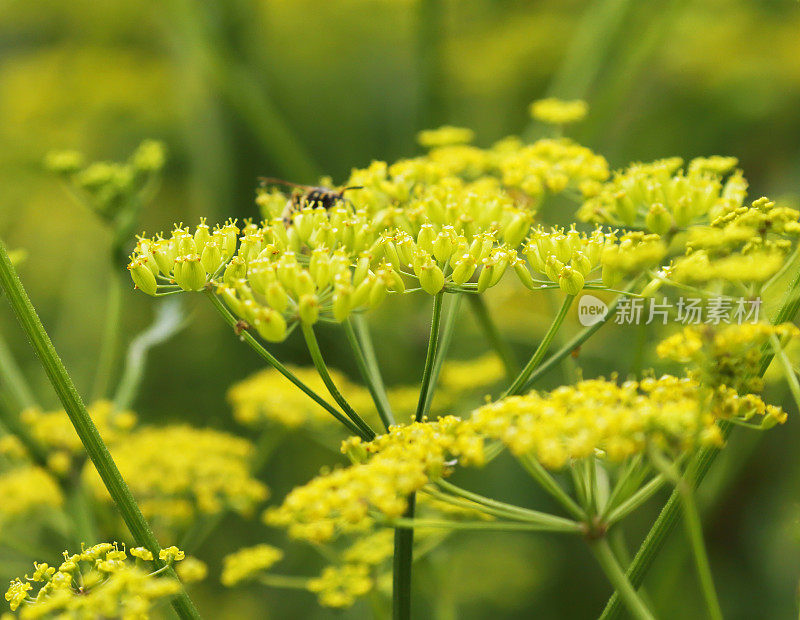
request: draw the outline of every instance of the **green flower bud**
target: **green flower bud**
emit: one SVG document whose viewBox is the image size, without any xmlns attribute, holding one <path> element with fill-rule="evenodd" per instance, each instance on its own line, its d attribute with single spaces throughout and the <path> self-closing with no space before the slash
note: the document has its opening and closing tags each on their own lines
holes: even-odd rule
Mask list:
<svg viewBox="0 0 800 620">
<path fill-rule="evenodd" d="M 305 270 L 298 270 L 297 277 L 296 275 L 294 290 L 296 297 L 301 297 L 305 295 L 313 295 L 316 291 L 316 286 L 309 272 Z"/>
<path fill-rule="evenodd" d="M 556 282 L 558 281 L 561 272 L 565 265 L 554 256 L 550 256 L 547 260 L 545 267 L 545 274 L 551 281 Z"/>
<path fill-rule="evenodd" d="M 444 275 L 440 267 L 430 259 L 429 261 L 423 264 L 418 275 L 419 281 L 422 288 L 431 295 L 435 295 L 441 291 L 444 285 L 445 280 Z"/>
<path fill-rule="evenodd" d="M 206 283 L 206 272 L 201 263 L 200 255 L 195 254 L 187 256 L 183 256 L 180 274 L 176 273 L 175 276 L 176 283 L 183 289 L 189 291 L 197 291 L 202 290 Z"/>
<path fill-rule="evenodd" d="M 222 253 L 217 243 L 213 241 L 209 241 L 204 244 L 201 256 L 201 262 L 206 272 L 210 274 L 214 274 L 222 263 Z"/>
<path fill-rule="evenodd" d="M 370 257 L 362 254 L 359 258 L 356 264 L 356 267 L 353 273 L 353 284 L 357 286 L 359 284 L 366 278 L 369 273 L 370 263 Z"/>
<path fill-rule="evenodd" d="M 573 251 L 567 235 L 559 234 L 553 237 L 554 252 L 557 259 L 563 263 L 568 263 L 572 257 Z"/>
<path fill-rule="evenodd" d="M 503 238 L 505 242 L 509 247 L 516 248 L 523 240 L 527 234 L 530 228 L 532 220 L 532 214 L 525 212 L 519 212 L 513 216 L 503 232 Z"/>
<path fill-rule="evenodd" d="M 382 278 L 376 278 L 369 294 L 369 307 L 373 308 L 379 305 L 386 297 L 388 290 L 386 284 Z"/>
<path fill-rule="evenodd" d="M 255 314 L 253 325 L 261 337 L 270 342 L 279 342 L 285 339 L 287 330 L 286 322 L 283 316 L 278 312 L 270 308 L 261 307 Z"/>
<path fill-rule="evenodd" d="M 662 235 L 666 234 L 673 226 L 672 216 L 662 203 L 654 203 L 650 208 L 645 219 L 645 223 L 649 230 L 657 234 Z"/>
<path fill-rule="evenodd" d="M 301 242 L 306 242 L 312 233 L 314 227 L 313 214 L 305 210 L 295 214 L 293 220 L 293 228 L 298 237 Z"/>
<path fill-rule="evenodd" d="M 350 300 L 351 308 L 357 308 L 367 304 L 371 292 L 373 288 L 374 276 L 366 278 L 354 289 Z"/>
<path fill-rule="evenodd" d="M 455 261 L 452 276 L 453 282 L 456 284 L 461 285 L 467 282 L 472 276 L 477 268 L 477 264 L 474 258 L 470 254 L 466 253 Z"/>
<path fill-rule="evenodd" d="M 207 242 L 211 241 L 211 235 L 208 227 L 203 218 L 198 226 L 197 226 L 194 237 L 194 242 L 196 247 L 196 251 L 202 255 L 204 249 Z"/>
<path fill-rule="evenodd" d="M 285 312 L 288 305 L 289 299 L 288 295 L 285 289 L 277 280 L 274 280 L 266 286 L 265 297 L 268 305 L 280 313 Z"/>
<path fill-rule="evenodd" d="M 584 253 L 578 251 L 574 253 L 572 260 L 570 262 L 571 267 L 581 273 L 584 277 L 592 271 L 593 267 L 592 263 Z"/>
<path fill-rule="evenodd" d="M 433 246 L 436 234 L 433 224 L 427 223 L 422 225 L 417 237 L 417 246 L 432 255 L 434 251 Z"/>
<path fill-rule="evenodd" d="M 238 297 L 235 289 L 228 286 L 221 286 L 217 288 L 216 293 L 220 296 L 227 307 L 237 316 L 242 316 L 244 312 L 241 302 Z"/>
<path fill-rule="evenodd" d="M 153 256 L 160 271 L 163 275 L 168 276 L 172 273 L 175 265 L 175 245 L 170 241 L 160 240 L 153 244 L 152 249 Z"/>
<path fill-rule="evenodd" d="M 332 277 L 331 260 L 327 251 L 323 248 L 318 248 L 313 251 L 309 262 L 309 271 L 318 289 L 323 289 L 328 286 Z"/>
<path fill-rule="evenodd" d="M 224 271 L 223 280 L 226 284 L 231 284 L 247 277 L 247 268 L 244 260 L 238 256 L 234 256 Z"/>
<path fill-rule="evenodd" d="M 566 265 L 561 271 L 558 283 L 561 290 L 570 295 L 576 295 L 583 289 L 584 283 L 584 277 L 576 270 Z"/>
<path fill-rule="evenodd" d="M 134 259 L 128 266 L 133 281 L 136 287 L 149 295 L 155 295 L 157 291 L 157 283 L 151 269 L 147 267 L 144 260 L 140 259 Z"/>
<path fill-rule="evenodd" d="M 494 276 L 495 267 L 494 262 L 489 259 L 486 259 L 478 278 L 477 289 L 478 293 L 482 293 L 489 288 L 491 282 Z"/>
<path fill-rule="evenodd" d="M 309 325 L 316 323 L 319 317 L 319 303 L 316 295 L 304 295 L 299 299 L 298 306 L 298 315 L 301 321 L 306 324 Z"/>
<path fill-rule="evenodd" d="M 524 260 L 517 260 L 514 265 L 514 269 L 520 280 L 525 287 L 533 290 L 537 288 L 536 284 L 534 282 L 532 275 L 525 264 Z"/>
<path fill-rule="evenodd" d="M 604 264 L 601 271 L 601 277 L 603 285 L 608 288 L 613 288 L 622 280 L 623 274 L 609 266 Z"/>
<path fill-rule="evenodd" d="M 348 318 L 351 310 L 352 287 L 347 286 L 343 287 L 337 288 L 332 299 L 332 311 L 335 320 L 341 323 Z"/>
<path fill-rule="evenodd" d="M 239 231 L 233 220 L 229 220 L 220 230 L 222 235 L 221 249 L 226 259 L 231 257 L 235 253 Z"/>
<path fill-rule="evenodd" d="M 443 231 L 436 237 L 433 243 L 433 254 L 437 261 L 444 263 L 450 258 L 455 248 L 455 246 L 451 237 Z"/>
<path fill-rule="evenodd" d="M 283 286 L 289 290 L 294 290 L 295 286 L 295 282 L 299 268 L 296 258 L 294 253 L 287 253 L 282 256 L 280 260 L 276 262 L 276 275 Z"/>
</svg>

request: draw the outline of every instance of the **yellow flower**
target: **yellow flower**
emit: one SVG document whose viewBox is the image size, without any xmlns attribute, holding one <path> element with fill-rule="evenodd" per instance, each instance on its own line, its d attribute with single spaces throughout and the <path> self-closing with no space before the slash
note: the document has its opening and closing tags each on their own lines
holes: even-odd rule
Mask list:
<svg viewBox="0 0 800 620">
<path fill-rule="evenodd" d="M 223 561 L 223 569 L 220 581 L 226 586 L 233 586 L 254 576 L 261 572 L 269 570 L 272 566 L 283 558 L 283 552 L 279 549 L 265 544 L 261 544 L 256 546 L 242 549 L 225 557 Z"/>
<path fill-rule="evenodd" d="M 308 582 L 308 590 L 317 594 L 321 605 L 336 608 L 344 608 L 352 606 L 357 597 L 364 595 L 372 589 L 374 583 L 369 574 L 369 566 L 358 564 L 347 564 L 340 566 L 329 566 L 324 569 L 320 576 Z"/>
<path fill-rule="evenodd" d="M 568 101 L 555 98 L 548 98 L 534 101 L 530 107 L 530 113 L 533 118 L 542 122 L 555 125 L 563 125 L 575 123 L 584 119 L 588 111 L 588 106 L 585 101 L 577 100 Z"/>
<path fill-rule="evenodd" d="M 50 508 L 58 508 L 62 505 L 64 500 L 63 495 L 55 479 L 42 468 L 34 466 L 22 466 L 0 473 L 0 496 L 2 500 L 0 504 L 0 524 L 8 520 L 29 515 L 33 511 Z"/>
</svg>

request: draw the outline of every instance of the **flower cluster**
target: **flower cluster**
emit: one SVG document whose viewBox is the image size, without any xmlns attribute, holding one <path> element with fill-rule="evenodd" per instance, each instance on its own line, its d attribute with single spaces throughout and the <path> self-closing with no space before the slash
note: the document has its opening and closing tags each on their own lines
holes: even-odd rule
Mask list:
<svg viewBox="0 0 800 620">
<path fill-rule="evenodd" d="M 138 547 L 129 551 L 116 543 L 101 543 L 75 554 L 63 553 L 63 560 L 58 567 L 35 562 L 33 575 L 13 580 L 5 596 L 13 612 L 19 610 L 19 617 L 23 620 L 48 617 L 69 618 L 147 618 L 158 603 L 175 595 L 181 588 L 179 582 L 170 577 L 153 573 L 146 569 L 145 562 L 153 559 L 152 552 Z M 183 552 L 176 551 L 161 554 L 172 562 L 183 560 Z"/>
<path fill-rule="evenodd" d="M 49 169 L 63 177 L 77 195 L 95 212 L 104 219 L 112 221 L 127 207 L 132 203 L 132 197 L 141 195 L 159 174 L 165 163 L 165 146 L 160 142 L 148 140 L 141 143 L 125 163 L 105 162 L 96 162 L 87 165 L 80 153 L 73 151 L 50 152 L 45 159 L 45 166 Z"/>
<path fill-rule="evenodd" d="M 283 558 L 283 553 L 280 549 L 264 544 L 241 549 L 234 553 L 228 555 L 224 558 L 221 582 L 227 586 L 233 586 L 269 569 Z"/>
<path fill-rule="evenodd" d="M 64 409 L 44 412 L 37 409 L 29 409 L 22 412 L 21 418 L 37 441 L 48 449 L 48 465 L 55 473 L 64 474 L 68 472 L 78 457 L 83 457 L 84 451 L 83 446 Z M 137 417 L 133 412 L 115 409 L 111 401 L 101 400 L 88 405 L 87 410 L 107 445 L 113 445 L 128 436 L 137 423 Z"/>
<path fill-rule="evenodd" d="M 268 524 L 287 527 L 291 536 L 320 542 L 328 540 L 341 532 L 364 531 L 373 521 L 369 511 L 376 511 L 389 518 L 402 516 L 407 506 L 407 496 L 425 486 L 429 480 L 441 477 L 447 471 L 449 459 L 456 458 L 465 464 L 480 464 L 484 462 L 483 439 L 461 423 L 459 418 L 448 416 L 432 422 L 413 423 L 407 426 L 392 427 L 389 432 L 366 443 L 357 438 L 351 438 L 343 444 L 343 450 L 357 463 L 320 476 L 304 486 L 294 489 L 285 499 L 281 507 L 269 509 L 264 515 Z"/>
<path fill-rule="evenodd" d="M 548 98 L 534 101 L 530 107 L 530 114 L 535 119 L 548 124 L 559 125 L 565 125 L 575 123 L 584 119 L 588 111 L 588 107 L 585 101 L 577 100 L 568 101 L 555 98 Z"/>
<path fill-rule="evenodd" d="M 800 235 L 800 212 L 794 209 L 779 206 L 765 198 L 760 198 L 748 206 L 740 206 L 728 209 L 713 219 L 708 226 L 696 226 L 689 230 L 685 255 L 676 259 L 671 275 L 675 280 L 698 283 L 717 281 L 738 283 L 745 282 L 763 282 L 775 274 L 785 263 L 792 247 L 792 240 Z"/>
<path fill-rule="evenodd" d="M 145 516 L 157 522 L 176 527 L 188 523 L 200 514 L 215 514 L 227 509 L 246 515 L 251 514 L 257 505 L 268 497 L 267 487 L 250 475 L 249 462 L 254 449 L 250 442 L 223 432 L 207 429 L 198 429 L 185 425 L 142 428 L 111 448 L 113 457 L 123 476 L 127 481 Z M 110 501 L 104 486 L 93 467 L 86 467 L 85 476 L 98 498 Z"/>
<path fill-rule="evenodd" d="M 772 335 L 783 341 L 800 336 L 800 330 L 790 323 L 775 325 L 758 323 L 727 326 L 721 329 L 715 329 L 709 326 L 690 326 L 662 341 L 656 349 L 658 356 L 684 364 L 692 364 L 692 373 L 702 384 L 710 386 L 725 386 L 739 393 L 760 392 L 764 384 L 758 373 L 763 353 L 762 347 L 768 343 Z"/>
<path fill-rule="evenodd" d="M 30 465 L 23 465 L 0 472 L 0 496 L 2 500 L 0 504 L 0 527 L 7 525 L 9 521 L 29 516 L 36 511 L 46 509 L 57 509 L 63 505 L 64 498 L 58 484 L 51 474 L 39 467 Z"/>
<path fill-rule="evenodd" d="M 699 158 L 691 161 L 687 169 L 682 168 L 682 158 L 673 157 L 648 163 L 636 163 L 618 172 L 581 206 L 577 215 L 581 220 L 621 226 L 641 228 L 663 235 L 677 228 L 684 228 L 698 222 L 709 221 L 730 210 L 741 206 L 746 196 L 747 184 L 739 171 L 729 174 L 738 162 L 733 158 Z"/>
</svg>

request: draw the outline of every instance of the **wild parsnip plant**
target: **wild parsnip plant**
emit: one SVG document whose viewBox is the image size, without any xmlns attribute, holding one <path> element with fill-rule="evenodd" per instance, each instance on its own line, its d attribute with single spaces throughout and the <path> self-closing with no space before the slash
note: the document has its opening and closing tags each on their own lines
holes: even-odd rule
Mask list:
<svg viewBox="0 0 800 620">
<path fill-rule="evenodd" d="M 38 563 L 32 576 L 14 580 L 5 597 L 21 617 L 147 614 L 161 599 L 171 600 L 182 617 L 198 616 L 181 583 L 204 577 L 205 565 L 184 555 L 207 537 L 225 513 L 255 516 L 320 550 L 329 564 L 318 574 L 287 574 L 276 570 L 285 552 L 267 544 L 230 551 L 218 576 L 226 587 L 253 580 L 267 587 L 307 590 L 325 607 L 344 608 L 369 595 L 377 616 L 390 589 L 394 619 L 412 616 L 412 564 L 463 530 L 516 531 L 583 538 L 615 591 L 603 617 L 614 616 L 621 601 L 635 618 L 654 617 L 638 586 L 678 516 L 682 514 L 708 616 L 722 618 L 694 492 L 734 427 L 757 433 L 786 422 L 786 412 L 762 400 L 763 376 L 774 357 L 797 401 L 800 386 L 785 347 L 800 334 L 791 323 L 800 303 L 800 272 L 794 275 L 800 212 L 765 199 L 749 200 L 746 182 L 734 158 L 664 159 L 611 172 L 606 159 L 562 135 L 589 112 L 585 102 L 547 99 L 531 105 L 531 116 L 551 128 L 552 136 L 532 142 L 510 136 L 485 149 L 474 145 L 471 130 L 449 126 L 419 134 L 426 155 L 354 170 L 335 199 L 323 201 L 320 193 L 259 188 L 260 221 L 178 224 L 168 233 L 138 237 L 127 267 L 135 287 L 154 298 L 196 293 L 206 297 L 224 321 L 269 367 L 231 387 L 228 396 L 236 420 L 253 434 L 253 442 L 222 431 L 186 426 L 141 427 L 129 408 L 140 378 L 143 355 L 131 356 L 115 395 L 107 395 L 108 377 L 87 413 L 26 296 L 4 247 L 0 246 L 0 282 L 60 396 L 66 412 L 44 412 L 21 393 L 17 416 L 5 415 L 0 468 L 0 522 L 42 511 L 63 515 L 67 500 L 85 509 L 82 543 L 102 543 L 92 523 L 113 500 L 137 547 L 105 543 L 68 555 L 58 569 Z M 583 378 L 550 390 L 534 389 L 540 376 L 569 358 L 616 313 L 646 324 L 660 358 L 682 368 L 681 373 Z M 49 162 L 118 235 L 129 230 L 164 159 L 157 146 L 147 142 L 126 165 L 83 165 L 75 154 L 52 156 Z M 430 334 L 417 385 L 386 386 L 368 321 L 370 309 L 393 305 L 403 294 L 429 298 Z M 291 431 L 322 444 L 338 443 L 345 459 L 263 509 L 269 491 L 258 478 L 274 447 Z M 480 494 L 451 482 L 461 469 L 488 467 L 504 450 L 554 502 L 558 512 L 516 505 Z M 549 327 L 532 342 L 526 363 L 518 365 L 485 301 L 502 287 L 524 292 L 522 303 L 554 302 Z M 609 544 L 609 534 L 665 487 L 673 494 L 633 561 L 628 566 Z M 467 300 L 493 351 L 472 360 L 448 359 L 462 300 Z M 327 366 L 316 333 L 327 324 L 341 330 L 364 385 Z M 588 293 L 614 298 L 606 312 L 567 340 L 561 330 L 578 297 Z M 290 337 L 303 338 L 314 368 L 282 363 L 269 349 Z M 708 304 L 705 320 L 662 338 L 667 319 L 689 324 L 683 294 Z M 791 278 L 776 314 L 766 317 L 759 300 L 784 284 Z M 171 336 L 181 321 L 161 317 L 145 343 Z M 161 538 L 181 543 L 162 549 L 149 524 Z"/>
</svg>

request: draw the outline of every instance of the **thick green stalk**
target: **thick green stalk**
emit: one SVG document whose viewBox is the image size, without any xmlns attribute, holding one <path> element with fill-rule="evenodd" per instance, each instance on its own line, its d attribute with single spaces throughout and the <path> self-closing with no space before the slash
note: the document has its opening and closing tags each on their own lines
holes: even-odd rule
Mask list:
<svg viewBox="0 0 800 620">
<path fill-rule="evenodd" d="M 395 527 L 393 565 L 393 620 L 409 620 L 411 613 L 411 586 L 414 528 L 405 527 Z M 442 306 L 444 293 L 440 291 L 434 298 L 429 339 L 415 420 L 419 423 L 426 415 L 429 402 L 428 393 L 430 389 L 437 349 Z M 408 499 L 408 507 L 403 518 L 413 521 L 416 501 L 415 495 L 411 494 Z"/>
<path fill-rule="evenodd" d="M 642 583 L 646 574 L 676 523 L 680 512 L 681 497 L 677 489 L 672 494 L 642 543 L 627 571 L 627 576 L 633 587 L 638 588 Z M 778 324 L 793 320 L 800 306 L 800 269 L 788 287 L 781 305 L 771 323 Z M 684 478 L 687 484 L 693 484 L 695 488 L 700 484 L 719 452 L 716 448 L 706 448 L 700 451 Z M 617 617 L 620 611 L 620 597 L 616 592 L 609 600 L 600 618 L 606 620 Z M 762 356 L 759 376 L 763 376 L 773 359 L 773 354 L 767 351 Z M 720 422 L 723 439 L 727 439 L 733 427 L 730 423 Z"/>
<path fill-rule="evenodd" d="M 590 543 L 590 547 L 601 566 L 615 589 L 621 596 L 632 616 L 640 620 L 655 620 L 655 618 L 638 595 L 636 591 L 620 567 L 606 539 L 602 537 Z"/>
<path fill-rule="evenodd" d="M 314 364 L 320 376 L 334 400 L 341 406 L 345 414 L 361 431 L 359 434 L 367 440 L 371 440 L 375 437 L 375 433 L 371 428 L 353 409 L 338 389 L 332 379 L 322 356 L 322 354 L 312 326 L 301 322 L 301 329 Z"/>
<path fill-rule="evenodd" d="M 601 520 L 609 525 L 622 519 L 645 503 L 665 484 L 666 480 L 663 475 L 657 475 L 644 486 L 628 498 L 610 509 L 607 515 L 601 515 Z"/>
<path fill-rule="evenodd" d="M 343 325 L 348 341 L 353 352 L 361 375 L 371 395 L 377 411 L 386 430 L 395 423 L 392 411 L 386 393 L 385 387 L 380 374 L 373 351 L 371 351 L 372 355 L 368 358 L 366 347 L 362 346 L 364 341 L 359 339 L 354 329 L 352 318 L 345 321 Z"/>
<path fill-rule="evenodd" d="M 42 324 L 11 262 L 4 244 L 0 240 L 0 286 L 5 292 L 15 314 L 39 359 L 88 455 L 120 512 L 136 543 L 147 548 L 158 558 L 160 545 L 141 512 L 112 458 Z M 181 618 L 200 618 L 199 614 L 185 591 L 181 590 L 172 603 Z M 165 571 L 175 577 L 174 572 L 170 567 Z M 155 564 L 160 568 L 167 565 L 160 561 Z"/>
<path fill-rule="evenodd" d="M 489 343 L 502 361 L 508 380 L 512 382 L 519 372 L 519 364 L 512 349 L 502 336 L 496 324 L 492 318 L 485 300 L 482 295 L 467 295 L 470 306 L 480 327 Z"/>
<path fill-rule="evenodd" d="M 352 433 L 367 438 L 356 425 L 299 379 L 257 341 L 248 331 L 244 329 L 239 337 L 250 346 L 259 356 L 318 404 L 330 413 Z M 231 328 L 236 328 L 238 320 L 224 305 L 211 290 L 207 290 L 206 295 L 220 315 Z"/>
<path fill-rule="evenodd" d="M 550 344 L 561 326 L 574 299 L 575 295 L 566 295 L 564 300 L 560 309 L 533 355 L 517 377 L 502 396 L 504 398 L 508 396 L 520 394 L 529 380 L 533 372 L 544 357 Z"/>
</svg>

